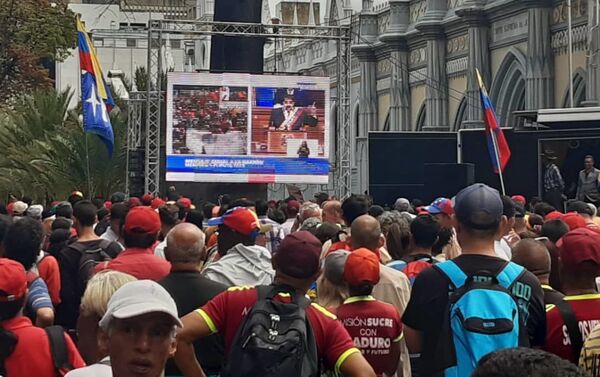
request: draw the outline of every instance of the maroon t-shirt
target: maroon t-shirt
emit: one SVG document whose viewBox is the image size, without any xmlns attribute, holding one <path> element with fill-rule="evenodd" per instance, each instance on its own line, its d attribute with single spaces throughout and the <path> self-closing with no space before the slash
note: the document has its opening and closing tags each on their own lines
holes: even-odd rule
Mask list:
<svg viewBox="0 0 600 377">
<path fill-rule="evenodd" d="M 356 296 L 348 299 L 337 309 L 337 315 L 356 345 L 373 368 L 379 377 L 386 371 L 386 365 L 398 362 L 393 359 L 391 347 L 402 339 L 402 325 L 399 312 L 394 306 L 376 300 L 371 296 Z"/>
</svg>

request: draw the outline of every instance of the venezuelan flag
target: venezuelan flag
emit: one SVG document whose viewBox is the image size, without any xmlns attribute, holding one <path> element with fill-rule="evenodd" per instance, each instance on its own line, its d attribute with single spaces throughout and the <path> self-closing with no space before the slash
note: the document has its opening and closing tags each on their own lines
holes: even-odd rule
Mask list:
<svg viewBox="0 0 600 377">
<path fill-rule="evenodd" d="M 85 132 L 96 134 L 103 142 L 106 145 L 109 155 L 112 156 L 114 145 L 114 135 L 109 115 L 110 112 L 114 106 L 114 101 L 111 94 L 110 89 L 106 84 L 94 47 L 84 26 L 79 17 L 75 20 L 77 24 L 81 77 L 82 106 L 83 112 L 83 124 Z"/>
<path fill-rule="evenodd" d="M 494 170 L 496 174 L 503 172 L 511 156 L 511 152 L 503 132 L 499 125 L 493 105 L 485 87 L 481 76 L 479 70 L 476 70 L 480 91 L 480 97 L 484 113 L 484 120 L 486 127 L 486 133 L 488 149 Z"/>
</svg>

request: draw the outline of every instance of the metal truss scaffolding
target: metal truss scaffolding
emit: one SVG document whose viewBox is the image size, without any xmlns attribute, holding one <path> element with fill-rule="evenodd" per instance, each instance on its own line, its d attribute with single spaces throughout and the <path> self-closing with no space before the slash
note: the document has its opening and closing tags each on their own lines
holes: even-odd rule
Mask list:
<svg viewBox="0 0 600 377">
<path fill-rule="evenodd" d="M 160 169 L 161 123 L 164 117 L 162 111 L 165 101 L 166 77 L 163 68 L 163 58 L 166 41 L 170 35 L 183 35 L 186 40 L 194 40 L 213 35 L 248 37 L 263 37 L 273 39 L 288 39 L 298 41 L 303 40 L 307 42 L 328 40 L 335 42 L 337 51 L 335 80 L 337 87 L 335 100 L 338 104 L 336 136 L 337 140 L 333 176 L 336 194 L 342 199 L 351 193 L 351 116 L 350 101 L 351 67 L 350 53 L 351 33 L 350 25 L 336 26 L 305 26 L 218 22 L 208 21 L 160 20 L 150 20 L 148 30 L 147 86 L 144 93 L 134 94 L 131 104 L 138 108 L 130 111 L 133 116 L 129 117 L 128 150 L 134 150 L 143 139 L 145 143 L 145 192 L 159 194 Z M 145 99 L 145 130 L 143 136 L 139 134 L 142 130 L 140 125 L 143 121 L 138 117 L 142 112 L 140 107 Z"/>
</svg>

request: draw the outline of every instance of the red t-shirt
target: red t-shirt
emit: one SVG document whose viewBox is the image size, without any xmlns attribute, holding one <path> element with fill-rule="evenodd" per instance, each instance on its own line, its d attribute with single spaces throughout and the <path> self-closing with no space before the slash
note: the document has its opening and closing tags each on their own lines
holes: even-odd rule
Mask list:
<svg viewBox="0 0 600 377">
<path fill-rule="evenodd" d="M 55 377 L 56 375 L 50 349 L 50 344 L 46 333 L 43 329 L 33 326 L 29 318 L 21 316 L 2 322 L 2 326 L 6 329 L 14 333 L 18 338 L 18 342 L 13 353 L 6 359 L 5 364 L 7 375 L 11 377 Z M 65 334 L 65 338 L 69 356 L 69 360 L 71 364 L 75 369 L 84 367 L 85 363 L 81 357 L 71 338 Z"/>
<path fill-rule="evenodd" d="M 391 347 L 402 339 L 402 325 L 399 312 L 394 306 L 376 300 L 371 296 L 360 297 L 356 296 L 347 299 L 342 305 L 337 308 L 337 316 L 353 339 L 354 343 L 361 351 L 378 376 L 382 375 L 386 370 L 386 366 L 393 362 L 397 363 L 396 359 L 391 361 L 392 356 Z"/>
<path fill-rule="evenodd" d="M 546 310 L 547 322 L 547 328 L 546 341 L 544 347 L 545 350 L 577 364 L 579 359 L 573 355 L 571 345 L 566 326 L 558 309 L 553 305 L 548 305 Z M 589 334 L 600 322 L 600 294 L 586 294 L 588 295 L 570 296 L 563 297 L 570 305 L 577 319 L 580 330 L 584 341 Z"/>
<path fill-rule="evenodd" d="M 51 298 L 52 302 L 55 306 L 61 303 L 60 297 L 61 283 L 59 266 L 56 258 L 50 255 L 46 255 L 37 265 L 39 276 L 43 279 L 47 286 L 49 294 Z"/>
<path fill-rule="evenodd" d="M 228 353 L 237 331 L 243 320 L 258 300 L 257 293 L 254 287 L 233 287 L 218 295 L 201 308 L 196 311 L 206 322 L 213 333 L 219 332 L 223 336 L 226 354 Z M 336 317 L 321 306 L 313 303 L 307 308 L 306 313 L 314 334 L 319 357 L 325 361 L 325 365 L 338 371 L 343 363 L 351 354 L 360 352 L 354 345 L 351 338 Z M 284 300 L 287 298 L 280 295 L 277 299 Z"/>
<path fill-rule="evenodd" d="M 155 256 L 151 249 L 129 248 L 120 253 L 116 258 L 108 262 L 98 264 L 95 269 L 95 273 L 107 269 L 113 270 L 129 274 L 139 279 L 146 279 L 156 281 L 161 280 L 169 274 L 171 266 L 169 262 L 159 257 Z"/>
</svg>

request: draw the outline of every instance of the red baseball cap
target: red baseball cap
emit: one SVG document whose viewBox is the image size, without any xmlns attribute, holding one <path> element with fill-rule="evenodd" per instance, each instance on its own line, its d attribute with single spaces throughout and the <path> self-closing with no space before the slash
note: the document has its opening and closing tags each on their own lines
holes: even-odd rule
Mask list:
<svg viewBox="0 0 600 377">
<path fill-rule="evenodd" d="M 520 203 L 524 205 L 526 205 L 526 198 L 524 196 L 520 195 L 514 195 L 510 198 L 515 202 Z"/>
<path fill-rule="evenodd" d="M 184 197 L 181 198 L 177 200 L 177 204 L 181 205 L 182 206 L 187 209 L 191 208 L 192 207 L 192 203 L 191 199 Z"/>
<path fill-rule="evenodd" d="M 161 222 L 158 214 L 152 208 L 144 206 L 136 206 L 129 211 L 126 217 L 124 227 L 125 232 L 130 233 L 140 233 L 151 234 L 158 233 L 161 228 Z"/>
<path fill-rule="evenodd" d="M 560 219 L 563 215 L 564 214 L 558 211 L 553 211 L 549 213 L 544 217 L 545 222 L 546 221 L 548 221 Z"/>
<path fill-rule="evenodd" d="M 428 206 L 424 208 L 429 214 L 433 215 L 442 213 L 447 215 L 451 217 L 454 213 L 451 200 L 446 198 L 438 198 Z"/>
<path fill-rule="evenodd" d="M 0 258 L 0 302 L 8 302 L 17 300 L 21 298 L 26 294 L 27 288 L 27 280 L 25 271 L 22 265 L 19 263 L 10 259 L 4 258 Z"/>
<path fill-rule="evenodd" d="M 344 270 L 344 280 L 351 286 L 358 286 L 367 283 L 373 285 L 378 284 L 380 277 L 380 264 L 379 259 L 375 253 L 365 248 L 361 248 L 356 250 L 355 250 L 348 256 Z"/>
<path fill-rule="evenodd" d="M 140 199 L 136 197 L 130 197 L 127 202 L 131 209 L 132 208 L 143 205 Z"/>
<path fill-rule="evenodd" d="M 157 209 L 161 206 L 165 204 L 165 202 L 163 199 L 156 197 L 158 198 L 154 198 L 151 202 L 151 208 L 153 209 Z"/>
<path fill-rule="evenodd" d="M 300 205 L 299 201 L 295 200 L 291 200 L 287 202 L 287 207 L 289 208 L 293 208 L 299 211 Z"/>
<path fill-rule="evenodd" d="M 574 230 L 572 230 L 562 237 L 557 243 L 557 247 L 559 250 L 561 263 L 565 266 L 572 267 L 576 267 L 583 262 L 590 261 L 600 265 L 600 234 L 586 227 L 582 227 Z"/>
<path fill-rule="evenodd" d="M 279 271 L 286 275 L 296 278 L 303 279 L 314 276 L 320 270 L 320 259 L 322 244 L 313 234 L 307 231 L 297 231 L 286 236 L 281 243 L 279 247 L 272 257 Z"/>
<path fill-rule="evenodd" d="M 143 204 L 143 205 L 150 206 L 152 202 L 155 198 L 156 197 L 152 194 L 146 194 L 142 196 L 141 200 Z"/>
<path fill-rule="evenodd" d="M 212 218 L 208 221 L 208 226 L 224 225 L 235 231 L 244 235 L 250 235 L 260 229 L 260 223 L 255 213 L 244 207 L 236 207 L 227 211 L 223 216 Z"/>
<path fill-rule="evenodd" d="M 575 212 L 572 212 L 562 215 L 560 219 L 568 225 L 571 231 L 575 230 L 579 228 L 585 228 L 587 224 L 585 220 L 582 216 Z"/>
</svg>

